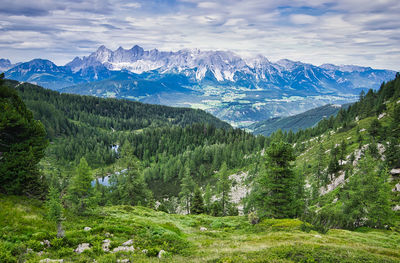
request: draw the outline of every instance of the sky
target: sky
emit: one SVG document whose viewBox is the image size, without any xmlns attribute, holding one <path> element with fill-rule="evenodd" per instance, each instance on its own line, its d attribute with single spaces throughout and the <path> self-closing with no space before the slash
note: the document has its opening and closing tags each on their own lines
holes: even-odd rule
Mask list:
<svg viewBox="0 0 400 263">
<path fill-rule="evenodd" d="M 48 59 L 59 65 L 64 65 L 77 56 L 87 56 L 102 44 L 113 50 L 121 46 L 127 49 L 137 44 L 147 50 L 155 48 L 165 51 L 174 51 L 186 48 L 197 48 L 203 50 L 229 50 L 247 57 L 262 54 L 273 62 L 284 58 L 319 65 L 324 63 L 360 65 L 400 71 L 400 0 L 219 0 L 215 1 L 177 0 L 139 0 L 135 1 L 119 0 L 65 0 L 61 1 L 45 0 L 2 0 L 0 12 L 0 58 L 9 58 L 13 63 L 38 58 Z"/>
</svg>

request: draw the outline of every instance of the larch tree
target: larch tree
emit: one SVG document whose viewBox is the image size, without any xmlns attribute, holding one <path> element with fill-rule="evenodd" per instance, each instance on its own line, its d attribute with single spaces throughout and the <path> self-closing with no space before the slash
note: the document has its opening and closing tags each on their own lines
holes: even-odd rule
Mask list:
<svg viewBox="0 0 400 263">
<path fill-rule="evenodd" d="M 221 196 L 221 202 L 222 214 L 224 217 L 227 213 L 228 204 L 230 203 L 230 195 L 232 183 L 232 181 L 229 177 L 229 175 L 226 163 L 224 162 L 221 166 L 218 176 L 218 181 L 217 185 L 218 191 Z"/>
<path fill-rule="evenodd" d="M 90 168 L 85 158 L 82 157 L 78 166 L 75 173 L 70 180 L 70 183 L 67 192 L 66 199 L 71 209 L 77 214 L 84 214 L 94 207 L 96 198 L 94 191 L 94 187 L 92 187 L 92 182 L 94 179 Z"/>
</svg>

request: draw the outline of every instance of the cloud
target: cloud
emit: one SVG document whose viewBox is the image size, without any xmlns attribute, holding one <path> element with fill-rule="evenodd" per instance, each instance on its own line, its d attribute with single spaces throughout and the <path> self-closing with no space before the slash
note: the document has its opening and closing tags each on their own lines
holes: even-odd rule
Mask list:
<svg viewBox="0 0 400 263">
<path fill-rule="evenodd" d="M 316 23 L 318 19 L 316 17 L 308 15 L 300 14 L 290 15 L 290 20 L 295 24 L 311 24 Z"/>
<path fill-rule="evenodd" d="M 381 68 L 400 69 L 399 37 L 400 33 L 400 2 L 396 0 L 368 1 L 360 0 L 299 0 L 295 1 L 287 0 L 221 0 L 217 1 L 181 0 L 137 0 L 133 2 L 128 0 L 67 0 L 63 1 L 41 0 L 31 1 L 28 6 L 24 0 L 3 0 L 3 7 L 0 11 L 0 29 L 2 36 L 0 43 L 0 57 L 7 57 L 15 61 L 35 56 L 50 59 L 59 64 L 64 64 L 76 56 L 87 55 L 102 44 L 114 49 L 120 46 L 130 48 L 137 43 L 147 49 L 176 50 L 184 48 L 197 48 L 209 50 L 230 50 L 243 54 L 263 54 L 273 61 L 283 58 L 287 58 L 317 64 L 329 63 L 342 64 L 357 64 Z"/>
</svg>

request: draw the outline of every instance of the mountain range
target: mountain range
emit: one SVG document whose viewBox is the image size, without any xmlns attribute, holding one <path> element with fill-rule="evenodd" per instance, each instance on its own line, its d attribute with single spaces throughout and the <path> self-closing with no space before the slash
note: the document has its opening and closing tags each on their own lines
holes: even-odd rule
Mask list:
<svg viewBox="0 0 400 263">
<path fill-rule="evenodd" d="M 310 109 L 330 103 L 340 104 L 356 101 L 361 90 L 375 88 L 383 82 L 393 78 L 395 71 L 347 65 L 338 66 L 330 64 L 324 64 L 319 66 L 285 59 L 273 63 L 261 55 L 251 58 L 243 58 L 231 51 L 201 51 L 197 49 L 185 49 L 174 52 L 160 51 L 156 49 L 146 50 L 136 45 L 129 49 L 119 48 L 113 51 L 102 45 L 88 56 L 75 58 L 64 66 L 58 66 L 49 60 L 37 59 L 28 62 L 13 64 L 7 59 L 0 59 L 0 70 L 5 72 L 7 78 L 34 83 L 49 88 L 63 92 L 108 97 L 122 98 L 156 104 L 197 108 L 203 109 L 228 122 L 235 126 L 245 127 L 253 123 L 273 117 L 288 116 L 300 113 Z"/>
</svg>

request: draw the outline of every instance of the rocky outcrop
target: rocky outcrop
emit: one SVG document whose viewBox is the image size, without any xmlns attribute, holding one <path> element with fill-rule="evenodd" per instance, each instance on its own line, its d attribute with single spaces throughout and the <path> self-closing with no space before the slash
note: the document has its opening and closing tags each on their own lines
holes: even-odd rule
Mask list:
<svg viewBox="0 0 400 263">
<path fill-rule="evenodd" d="M 119 251 L 130 252 L 134 252 L 135 248 L 134 250 L 133 244 L 133 240 L 131 240 L 133 239 L 129 240 L 123 243 L 122 246 L 119 246 L 113 249 L 112 253 L 121 252 Z"/>
</svg>

